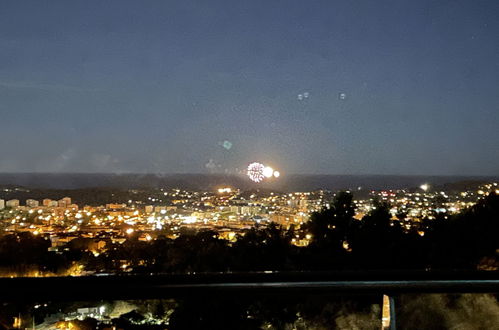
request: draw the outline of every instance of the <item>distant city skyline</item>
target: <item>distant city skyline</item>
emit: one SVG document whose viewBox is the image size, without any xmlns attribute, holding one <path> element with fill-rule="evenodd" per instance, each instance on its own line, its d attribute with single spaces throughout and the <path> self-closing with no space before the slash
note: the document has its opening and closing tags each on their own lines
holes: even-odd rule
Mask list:
<svg viewBox="0 0 499 330">
<path fill-rule="evenodd" d="M 499 175 L 499 20 L 499 3 L 494 1 L 387 1 L 367 2 L 337 1 L 219 1 L 215 2 L 191 1 L 87 1 L 0 2 L 0 172 L 135 173 L 241 173 L 251 162 L 260 162 L 276 169 L 284 176 L 292 174 Z"/>
</svg>

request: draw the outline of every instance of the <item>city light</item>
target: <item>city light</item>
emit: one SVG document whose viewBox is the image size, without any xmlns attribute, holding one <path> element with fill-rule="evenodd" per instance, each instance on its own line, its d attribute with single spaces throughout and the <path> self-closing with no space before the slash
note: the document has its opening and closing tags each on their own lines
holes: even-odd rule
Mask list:
<svg viewBox="0 0 499 330">
<path fill-rule="evenodd" d="M 190 217 L 185 217 L 185 218 L 182 222 L 185 224 L 192 224 L 197 222 L 197 218 L 193 216 L 188 216 Z"/>
</svg>

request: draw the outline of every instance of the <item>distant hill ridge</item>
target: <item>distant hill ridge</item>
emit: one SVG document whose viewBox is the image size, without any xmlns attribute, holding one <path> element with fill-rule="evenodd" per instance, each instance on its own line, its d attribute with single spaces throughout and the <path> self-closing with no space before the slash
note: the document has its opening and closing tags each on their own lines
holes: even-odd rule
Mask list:
<svg viewBox="0 0 499 330">
<path fill-rule="evenodd" d="M 309 191 L 321 189 L 329 190 L 352 189 L 372 190 L 391 189 L 401 189 L 417 187 L 423 183 L 428 183 L 434 187 L 443 187 L 447 190 L 462 190 L 467 187 L 473 187 L 481 183 L 499 181 L 499 176 L 443 176 L 379 175 L 310 175 L 304 174 L 284 175 L 279 178 L 258 184 L 253 183 L 245 175 L 197 174 L 118 174 L 107 173 L 97 174 L 43 173 L 0 173 L 0 185 L 15 185 L 34 188 L 47 189 L 75 189 L 95 187 L 123 188 L 127 189 L 136 188 L 176 188 L 198 190 L 210 190 L 220 186 L 230 186 L 246 190 L 258 188 L 285 191 Z"/>
</svg>

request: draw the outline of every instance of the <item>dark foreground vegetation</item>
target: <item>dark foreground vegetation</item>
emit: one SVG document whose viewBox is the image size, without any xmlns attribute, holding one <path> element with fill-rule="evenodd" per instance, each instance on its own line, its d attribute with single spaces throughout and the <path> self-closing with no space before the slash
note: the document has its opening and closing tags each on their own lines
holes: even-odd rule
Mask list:
<svg viewBox="0 0 499 330">
<path fill-rule="evenodd" d="M 170 299 L 135 301 L 40 302 L 38 304 L 14 303 L 0 305 L 0 329 L 9 329 L 13 318 L 19 318 L 20 328 L 97 329 L 280 329 L 284 330 L 299 329 L 339 329 L 346 330 L 357 329 L 368 330 L 381 329 L 381 296 L 371 296 L 298 295 L 256 297 L 250 298 L 244 296 L 201 296 L 188 299 Z M 396 320 L 398 329 L 418 330 L 463 329 L 496 329 L 499 322 L 499 308 L 498 297 L 490 294 L 435 294 L 431 295 L 401 295 L 395 297 Z M 90 307 L 104 308 L 105 316 L 89 316 L 77 318 L 77 309 Z"/>
</svg>

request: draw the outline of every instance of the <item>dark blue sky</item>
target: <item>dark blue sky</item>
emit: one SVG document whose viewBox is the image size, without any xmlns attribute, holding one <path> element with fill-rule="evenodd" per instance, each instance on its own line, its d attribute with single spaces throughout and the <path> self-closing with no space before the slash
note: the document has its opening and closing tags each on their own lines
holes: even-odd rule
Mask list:
<svg viewBox="0 0 499 330">
<path fill-rule="evenodd" d="M 407 174 L 498 175 L 499 168 L 499 1 L 303 1 L 188 1 L 36 1 L 0 1 L 0 172 L 182 172 L 235 171 L 256 160 L 272 165 L 285 173 L 361 174 Z M 233 144 L 228 151 L 220 145 L 225 139 Z"/>
</svg>

